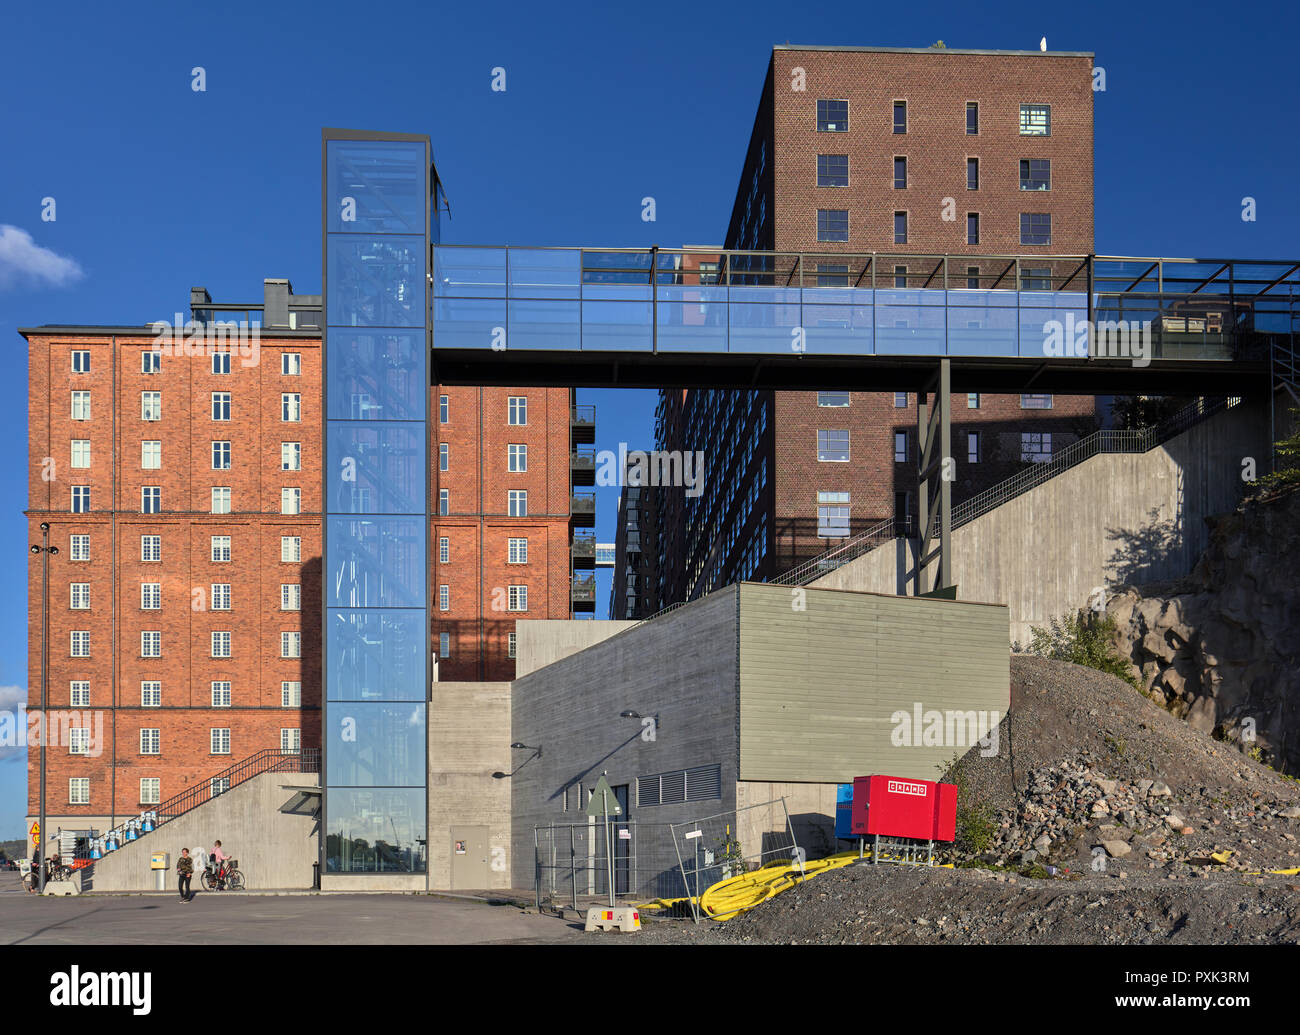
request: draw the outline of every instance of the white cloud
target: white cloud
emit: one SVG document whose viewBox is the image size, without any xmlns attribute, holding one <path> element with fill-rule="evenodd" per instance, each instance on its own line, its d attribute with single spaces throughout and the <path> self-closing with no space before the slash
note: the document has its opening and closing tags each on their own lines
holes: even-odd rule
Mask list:
<svg viewBox="0 0 1300 1035">
<path fill-rule="evenodd" d="M 18 706 L 27 700 L 26 688 L 13 685 L 0 686 L 0 713 L 4 716 L 0 719 L 7 727 L 6 733 L 10 735 L 0 740 L 0 763 L 25 759 L 26 747 L 2 742 L 17 733 L 19 726 L 26 723 L 26 712 L 18 713 Z"/>
<path fill-rule="evenodd" d="M 85 275 L 77 261 L 37 245 L 29 233 L 12 225 L 0 224 L 0 289 L 16 286 L 62 286 L 75 282 Z"/>
</svg>

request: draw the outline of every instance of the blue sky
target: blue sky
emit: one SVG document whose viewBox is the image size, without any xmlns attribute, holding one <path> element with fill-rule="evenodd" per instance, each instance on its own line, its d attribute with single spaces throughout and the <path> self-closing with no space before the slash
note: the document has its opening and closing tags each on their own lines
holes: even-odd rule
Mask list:
<svg viewBox="0 0 1300 1035">
<path fill-rule="evenodd" d="M 6 542 L 0 589 L 0 707 L 26 687 L 26 533 L 21 507 L 26 481 L 26 352 L 16 327 L 49 323 L 140 324 L 184 308 L 191 285 L 202 284 L 222 301 L 257 301 L 262 277 L 288 276 L 299 293 L 319 292 L 319 133 L 323 125 L 430 134 L 453 209 L 443 237 L 450 243 L 664 246 L 721 241 L 771 46 L 785 42 L 829 44 L 1034 49 L 1045 34 L 1052 50 L 1092 50 L 1108 81 L 1096 98 L 1096 241 L 1100 253 L 1284 258 L 1300 254 L 1295 43 L 1299 17 L 1290 5 L 1205 5 L 1166 12 L 1141 4 L 1060 5 L 1036 13 L 1019 4 L 881 6 L 828 0 L 799 12 L 788 3 L 725 5 L 348 4 L 319 0 L 313 3 L 7 5 L 0 19 L 0 342 L 0 432 L 11 445 L 0 457 L 11 504 L 0 510 L 0 541 Z M 598 406 L 598 448 L 650 443 L 653 395 L 599 390 L 579 397 Z M 0 838 L 20 836 L 25 807 L 22 756 L 0 757 Z M 614 490 L 605 490 L 597 508 L 599 538 L 613 540 Z M 657 222 L 641 222 L 640 198 L 657 200 Z M 506 68 L 506 92 L 490 90 L 492 68 Z M 1245 196 L 1257 199 L 1256 222 L 1239 217 Z M 191 90 L 193 67 L 206 70 L 206 92 Z M 40 219 L 45 197 L 56 199 L 56 221 Z M 596 616 L 606 615 L 606 572 Z"/>
</svg>

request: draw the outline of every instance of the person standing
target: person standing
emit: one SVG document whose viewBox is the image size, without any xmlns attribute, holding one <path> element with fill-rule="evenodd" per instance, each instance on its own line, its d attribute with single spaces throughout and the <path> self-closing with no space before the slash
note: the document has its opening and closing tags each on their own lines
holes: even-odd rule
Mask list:
<svg viewBox="0 0 1300 1035">
<path fill-rule="evenodd" d="M 189 855 L 189 848 L 182 848 L 180 856 L 177 861 L 178 889 L 181 902 L 188 902 L 192 896 L 190 887 L 193 871 L 193 862 Z"/>
<path fill-rule="evenodd" d="M 211 855 L 216 871 L 216 878 L 220 884 L 224 884 L 226 873 L 226 868 L 225 864 L 232 858 L 222 850 L 222 841 L 216 840 Z"/>
</svg>

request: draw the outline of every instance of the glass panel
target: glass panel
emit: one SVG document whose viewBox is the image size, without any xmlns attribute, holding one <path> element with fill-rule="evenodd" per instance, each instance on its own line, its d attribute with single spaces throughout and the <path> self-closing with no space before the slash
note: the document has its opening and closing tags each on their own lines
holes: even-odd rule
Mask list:
<svg viewBox="0 0 1300 1035">
<path fill-rule="evenodd" d="M 726 352 L 728 336 L 727 313 L 725 301 L 668 301 L 657 305 L 657 325 L 658 347 L 661 351 Z M 706 294 L 725 297 L 725 289 L 703 288 L 672 288 L 672 293 L 678 297 Z"/>
<path fill-rule="evenodd" d="M 577 250 L 512 248 L 508 253 L 509 295 L 513 298 L 576 299 L 579 295 L 581 252 Z"/>
<path fill-rule="evenodd" d="M 377 333 L 334 329 L 329 332 L 327 354 L 329 394 L 327 418 L 348 419 L 424 420 L 426 414 L 428 388 L 423 337 L 419 332 Z"/>
<path fill-rule="evenodd" d="M 424 237 L 396 236 L 331 235 L 328 244 L 328 323 L 333 326 L 376 327 L 423 327 L 425 320 L 425 282 Z"/>
<path fill-rule="evenodd" d="M 1015 309 L 992 306 L 954 306 L 948 310 L 948 354 L 956 356 L 1017 356 L 1017 314 Z M 989 293 L 971 292 L 974 297 Z"/>
<path fill-rule="evenodd" d="M 582 302 L 581 342 L 583 350 L 649 351 L 652 347 L 651 304 L 647 301 L 587 301 Z"/>
<path fill-rule="evenodd" d="M 780 304 L 734 303 L 729 306 L 730 330 L 729 352 L 758 352 L 792 354 L 796 340 L 794 332 L 801 324 L 800 306 L 796 304 Z M 733 297 L 738 289 L 733 288 Z"/>
<path fill-rule="evenodd" d="M 426 777 L 426 756 L 425 701 L 398 703 L 331 702 L 328 706 L 329 717 L 326 726 L 327 783 L 331 786 L 422 786 Z"/>
<path fill-rule="evenodd" d="M 881 305 L 877 307 L 876 322 L 876 354 L 915 355 L 943 355 L 945 348 L 945 309 L 930 305 Z M 887 294 L 902 295 L 921 295 L 920 291 L 908 292 L 880 292 L 881 297 Z"/>
<path fill-rule="evenodd" d="M 507 321 L 507 304 L 504 300 L 478 299 L 436 299 L 434 305 L 433 348 L 492 348 L 495 342 L 504 341 L 504 331 Z"/>
<path fill-rule="evenodd" d="M 425 442 L 424 425 L 414 423 L 349 421 L 328 423 L 329 497 L 326 502 L 327 512 L 334 513 L 414 514 L 423 512 L 425 505 Z"/>
<path fill-rule="evenodd" d="M 332 872 L 425 872 L 427 865 L 427 830 L 426 793 L 424 788 L 351 789 L 333 787 L 329 792 L 327 806 L 326 849 L 326 870 Z"/>
<path fill-rule="evenodd" d="M 504 298 L 506 293 L 506 250 L 502 248 L 473 248 L 448 247 L 434 249 L 434 296 Z"/>
<path fill-rule="evenodd" d="M 425 638 L 425 613 L 421 611 L 387 610 L 344 611 L 332 610 L 329 614 L 328 700 L 424 700 L 426 696 L 423 645 Z"/>
<path fill-rule="evenodd" d="M 327 522 L 328 543 L 327 604 L 333 607 L 425 607 L 425 523 L 423 518 L 362 518 L 330 517 Z"/>
<path fill-rule="evenodd" d="M 509 321 L 507 328 L 508 347 L 512 349 L 540 349 L 563 350 L 579 349 L 580 343 L 580 303 L 576 300 L 576 285 L 572 300 L 513 300 L 508 303 Z"/>
<path fill-rule="evenodd" d="M 1046 308 L 1024 308 L 1019 311 L 1020 356 L 1052 358 L 1086 358 L 1088 346 L 1086 309 Z"/>
<path fill-rule="evenodd" d="M 807 354 L 843 354 L 868 355 L 873 353 L 873 310 L 872 306 L 822 305 L 807 305 L 803 307 L 806 350 Z"/>
<path fill-rule="evenodd" d="M 426 206 L 426 145 L 422 142 L 368 141 L 336 141 L 327 143 L 327 230 L 333 232 L 417 234 L 423 237 Z"/>
</svg>

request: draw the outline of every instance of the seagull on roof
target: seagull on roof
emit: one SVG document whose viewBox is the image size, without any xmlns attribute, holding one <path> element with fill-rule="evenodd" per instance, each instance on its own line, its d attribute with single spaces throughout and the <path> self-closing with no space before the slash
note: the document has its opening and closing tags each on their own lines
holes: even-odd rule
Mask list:
<svg viewBox="0 0 1300 1035">
<path fill-rule="evenodd" d="M 1047 41 L 1045 36 L 1043 36 L 1040 41 L 1040 51 L 1046 52 L 1047 48 Z"/>
</svg>

